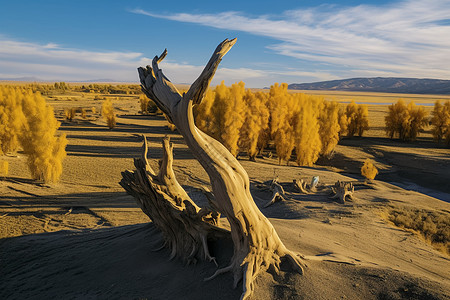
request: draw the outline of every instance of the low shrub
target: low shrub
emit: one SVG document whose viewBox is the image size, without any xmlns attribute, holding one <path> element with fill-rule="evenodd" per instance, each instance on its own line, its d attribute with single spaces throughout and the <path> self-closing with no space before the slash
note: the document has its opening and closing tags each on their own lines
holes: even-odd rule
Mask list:
<svg viewBox="0 0 450 300">
<path fill-rule="evenodd" d="M 115 127 L 116 123 L 116 119 L 112 102 L 110 99 L 108 99 L 104 101 L 102 105 L 102 115 L 104 118 L 106 122 L 109 129 L 113 129 Z"/>
<path fill-rule="evenodd" d="M 9 165 L 7 161 L 1 160 L 0 161 L 0 176 L 4 177 L 8 175 L 8 167 Z"/>
<path fill-rule="evenodd" d="M 374 165 L 370 159 L 366 159 L 364 162 L 363 166 L 361 168 L 361 174 L 368 180 L 373 180 L 376 176 L 378 174 L 378 170 Z"/>
<path fill-rule="evenodd" d="M 450 218 L 449 214 L 433 211 L 421 209 L 403 208 L 391 208 L 388 212 L 387 219 L 397 226 L 405 229 L 410 230 L 419 235 L 438 250 L 449 255 L 450 253 Z"/>
</svg>

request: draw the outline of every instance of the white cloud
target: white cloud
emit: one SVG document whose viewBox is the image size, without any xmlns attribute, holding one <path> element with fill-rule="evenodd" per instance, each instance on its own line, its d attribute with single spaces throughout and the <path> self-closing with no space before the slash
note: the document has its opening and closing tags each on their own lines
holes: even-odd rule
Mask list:
<svg viewBox="0 0 450 300">
<path fill-rule="evenodd" d="M 267 46 L 273 52 L 298 59 L 328 65 L 327 74 L 340 69 L 342 74 L 353 76 L 373 74 L 390 74 L 394 76 L 439 78 L 450 78 L 450 0 L 408 0 L 379 6 L 371 5 L 362 5 L 351 7 L 323 6 L 302 10 L 292 10 L 278 16 L 268 16 L 250 17 L 238 12 L 225 12 L 214 14 L 195 14 L 181 13 L 164 15 L 142 10 L 134 10 L 135 13 L 182 22 L 187 22 L 215 28 L 245 32 L 274 39 L 281 42 Z"/>
<path fill-rule="evenodd" d="M 79 49 L 69 49 L 53 43 L 43 45 L 35 43 L 23 42 L 6 39 L 0 36 L 0 78 L 7 78 L 34 77 L 44 80 L 53 81 L 79 81 L 95 79 L 108 79 L 117 81 L 134 82 L 138 83 L 137 67 L 151 64 L 151 59 L 145 57 L 142 53 L 105 51 L 98 52 Z M 238 81 L 245 81 L 249 87 L 258 87 L 272 82 L 273 73 L 247 68 L 219 68 L 212 84 L 219 84 L 223 79 L 228 85 Z M 199 75 L 205 66 L 198 66 L 176 62 L 166 59 L 159 66 L 173 83 L 191 84 Z"/>
</svg>

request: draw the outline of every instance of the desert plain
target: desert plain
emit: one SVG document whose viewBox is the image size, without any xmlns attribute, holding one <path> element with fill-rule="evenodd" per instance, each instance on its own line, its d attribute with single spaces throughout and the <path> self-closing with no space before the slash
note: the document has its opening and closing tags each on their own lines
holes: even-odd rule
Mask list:
<svg viewBox="0 0 450 300">
<path fill-rule="evenodd" d="M 239 299 L 242 292 L 241 284 L 234 290 L 232 275 L 224 274 L 210 281 L 203 281 L 216 271 L 215 263 L 201 261 L 187 266 L 177 259 L 169 260 L 169 250 L 154 251 L 163 243 L 160 232 L 119 184 L 122 171 L 134 169 L 133 158 L 139 157 L 144 134 L 149 142 L 149 161 L 155 167 L 162 155 L 161 140 L 168 135 L 174 145 L 174 170 L 180 183 L 199 207 L 208 203 L 200 188 L 209 185 L 208 175 L 197 162 L 179 134 L 169 129 L 163 115 L 139 115 L 139 101 L 136 95 L 97 95 L 63 94 L 46 97 L 61 125 L 59 131 L 66 134 L 69 142 L 61 181 L 56 184 L 45 184 L 32 180 L 23 153 L 2 157 L 9 162 L 9 175 L 0 179 L 0 299 Z M 250 177 L 252 195 L 257 205 L 270 220 L 287 247 L 303 255 L 307 266 L 302 276 L 286 268 L 277 275 L 263 274 L 257 278 L 253 299 L 450 299 L 450 258 L 447 244 L 436 247 L 417 232 L 396 226 L 389 218 L 392 211 L 420 211 L 440 216 L 448 224 L 450 216 L 450 149 L 433 141 L 429 129 L 421 133 L 417 141 L 408 143 L 387 138 L 384 131 L 384 119 L 388 105 L 400 98 L 423 105 L 430 114 L 435 99 L 449 100 L 450 96 L 381 94 L 374 93 L 303 91 L 343 103 L 354 101 L 368 104 L 370 128 L 361 138 L 342 138 L 331 158 L 321 159 L 312 167 L 298 167 L 293 161 L 286 165 L 279 165 L 276 157 L 270 157 L 268 149 L 253 162 L 243 153 L 237 157 Z M 328 187 L 338 180 L 353 182 L 355 186 L 354 199 L 343 204 L 330 198 Z M 227 265 L 234 249 L 231 240 L 211 241 L 210 247 L 220 267 Z M 117 126 L 110 131 L 100 114 L 102 100 L 112 98 L 117 117 Z M 292 180 L 301 178 L 310 182 L 313 176 L 319 176 L 320 191 L 308 194 L 296 193 L 292 186 Z M 277 176 L 289 198 L 265 208 L 272 195 L 266 184 Z M 379 170 L 378 176 L 370 183 L 365 183 L 360 170 L 365 158 L 371 158 Z M 64 118 L 64 108 L 81 107 L 89 110 L 86 119 L 78 115 L 70 121 Z"/>
</svg>

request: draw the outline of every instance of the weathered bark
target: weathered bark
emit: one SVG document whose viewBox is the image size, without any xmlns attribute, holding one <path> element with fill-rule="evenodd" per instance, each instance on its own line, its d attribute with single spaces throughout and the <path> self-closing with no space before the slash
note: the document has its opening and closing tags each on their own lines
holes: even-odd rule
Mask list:
<svg viewBox="0 0 450 300">
<path fill-rule="evenodd" d="M 337 181 L 334 186 L 331 187 L 331 188 L 333 195 L 331 198 L 335 199 L 339 199 L 340 203 L 345 203 L 346 199 L 353 200 L 353 196 L 354 188 L 353 184 L 350 182 Z"/>
<path fill-rule="evenodd" d="M 185 94 L 181 95 L 176 88 L 164 75 L 158 67 L 158 63 L 167 55 L 165 50 L 162 55 L 153 59 L 152 67 L 138 68 L 143 90 L 171 120 L 183 137 L 186 143 L 209 176 L 217 207 L 221 213 L 227 217 L 231 228 L 231 234 L 234 245 L 234 252 L 229 266 L 218 270 L 209 280 L 224 272 L 231 271 L 234 275 L 234 287 L 243 279 L 243 291 L 242 298 L 246 298 L 251 295 L 254 287 L 254 281 L 259 272 L 269 270 L 278 271 L 281 259 L 287 259 L 296 271 L 302 274 L 304 265 L 299 255 L 287 249 L 282 242 L 271 223 L 260 211 L 251 196 L 249 178 L 246 172 L 236 159 L 221 143 L 202 132 L 195 126 L 192 110 L 194 105 L 200 103 L 217 68 L 222 58 L 234 44 L 236 39 L 223 41 L 216 49 L 202 73 Z"/>
<path fill-rule="evenodd" d="M 302 179 L 297 179 L 299 180 L 294 179 L 293 182 L 294 190 L 298 192 L 300 192 L 304 194 L 308 194 L 309 193 L 307 189 L 307 183 Z"/>
<path fill-rule="evenodd" d="M 158 174 L 153 171 L 147 160 L 147 142 L 144 136 L 144 143 L 141 157 L 134 161 L 136 169 L 134 172 L 126 171 L 122 172 L 123 177 L 120 183 L 128 193 L 135 197 L 143 212 L 148 215 L 155 225 L 162 231 L 164 239 L 164 245 L 171 250 L 170 260 L 177 256 L 188 263 L 195 262 L 197 258 L 205 259 L 216 262 L 214 258 L 210 255 L 207 243 L 207 238 L 219 238 L 230 233 L 226 230 L 218 227 L 219 213 L 208 208 L 200 208 L 193 202 L 178 182 L 172 169 L 173 157 L 173 147 L 168 138 L 163 138 L 163 156 Z"/>
<path fill-rule="evenodd" d="M 264 206 L 264 208 L 265 208 L 279 201 L 285 201 L 286 199 L 286 197 L 285 192 L 283 188 L 278 182 L 278 177 L 274 179 L 273 179 L 270 186 L 270 190 L 273 192 L 271 200 L 267 202 Z"/>
</svg>

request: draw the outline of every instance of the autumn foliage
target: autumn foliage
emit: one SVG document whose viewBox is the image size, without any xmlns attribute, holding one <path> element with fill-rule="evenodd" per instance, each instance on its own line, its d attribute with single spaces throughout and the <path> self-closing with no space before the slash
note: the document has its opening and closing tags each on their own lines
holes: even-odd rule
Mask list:
<svg viewBox="0 0 450 300">
<path fill-rule="evenodd" d="M 102 105 L 102 115 L 106 122 L 109 129 L 113 129 L 115 127 L 116 123 L 116 119 L 114 109 L 112 103 L 113 102 L 109 99 L 108 99 L 104 101 Z"/>
<path fill-rule="evenodd" d="M 9 165 L 7 161 L 1 160 L 0 161 L 0 176 L 4 177 L 8 175 L 8 167 Z"/>
<path fill-rule="evenodd" d="M 363 136 L 364 131 L 368 130 L 369 126 L 368 117 L 368 109 L 367 105 L 357 104 L 353 101 L 347 105 L 345 112 L 346 118 L 346 129 L 348 137 L 353 137 L 354 135 Z"/>
<path fill-rule="evenodd" d="M 307 166 L 314 164 L 321 155 L 328 156 L 332 154 L 342 132 L 343 126 L 347 127 L 353 116 L 342 115 L 342 110 L 338 103 L 326 101 L 320 97 L 307 95 L 302 93 L 290 93 L 285 83 L 272 85 L 268 93 L 260 92 L 255 93 L 245 87 L 244 83 L 240 82 L 228 87 L 223 83 L 208 91 L 200 104 L 195 106 L 194 110 L 197 126 L 203 131 L 220 141 L 233 155 L 237 155 L 240 151 L 246 151 L 251 160 L 255 160 L 256 156 L 261 153 L 264 148 L 270 145 L 274 147 L 280 164 L 289 162 L 293 154 L 298 165 Z M 367 118 L 367 108 L 358 111 L 357 105 L 355 116 L 359 118 L 354 126 L 359 135 L 367 129 L 368 123 L 364 123 L 364 118 Z"/>
<path fill-rule="evenodd" d="M 142 93 L 139 97 L 140 111 L 140 113 L 144 114 L 155 113 L 159 111 L 159 110 L 155 103 L 145 95 L 143 94 Z"/>
<path fill-rule="evenodd" d="M 422 106 L 417 106 L 411 101 L 408 105 L 401 99 L 397 101 L 397 103 L 393 104 L 388 107 L 388 114 L 385 118 L 386 132 L 389 137 L 392 138 L 398 137 L 400 139 L 404 141 L 414 141 L 417 137 L 419 133 L 424 127 L 427 123 L 426 112 Z"/>
<path fill-rule="evenodd" d="M 47 104 L 39 92 L 34 92 L 30 89 L 26 89 L 19 87 L 0 87 L 0 132 L 1 150 L 3 153 L 16 152 L 20 146 L 27 155 L 27 162 L 33 178 L 47 182 L 54 182 L 58 181 L 62 173 L 62 162 L 66 155 L 65 148 L 67 144 L 67 140 L 64 134 L 58 137 L 55 135 L 60 124 L 56 119 L 54 115 L 53 108 Z"/>
<path fill-rule="evenodd" d="M 378 170 L 374 165 L 370 159 L 366 159 L 364 162 L 363 166 L 361 168 L 361 173 L 365 178 L 369 180 L 373 180 L 378 173 Z"/>
<path fill-rule="evenodd" d="M 435 141 L 440 142 L 445 139 L 446 144 L 450 146 L 450 101 L 446 101 L 443 105 L 438 101 L 436 101 L 434 107 L 431 120 L 432 130 L 433 137 Z"/>
</svg>

